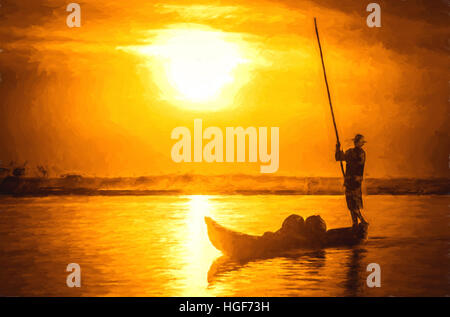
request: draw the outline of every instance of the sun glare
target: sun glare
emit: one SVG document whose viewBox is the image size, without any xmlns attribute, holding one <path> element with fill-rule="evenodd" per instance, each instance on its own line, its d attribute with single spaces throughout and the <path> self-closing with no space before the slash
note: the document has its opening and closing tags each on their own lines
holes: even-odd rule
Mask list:
<svg viewBox="0 0 450 317">
<path fill-rule="evenodd" d="M 183 28 L 177 27 L 159 31 L 149 45 L 132 47 L 130 49 L 149 59 L 148 67 L 153 75 L 153 79 L 160 89 L 162 98 L 185 108 L 196 110 L 216 110 L 230 104 L 238 89 L 242 87 L 249 75 L 244 66 L 249 61 L 245 56 L 245 42 L 238 36 L 206 27 L 194 26 L 196 27 Z"/>
</svg>

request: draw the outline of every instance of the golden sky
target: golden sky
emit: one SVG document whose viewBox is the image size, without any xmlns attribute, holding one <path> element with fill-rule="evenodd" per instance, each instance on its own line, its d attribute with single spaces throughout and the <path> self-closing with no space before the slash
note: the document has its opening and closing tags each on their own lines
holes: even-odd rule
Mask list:
<svg viewBox="0 0 450 317">
<path fill-rule="evenodd" d="M 193 130 L 194 118 L 202 119 L 204 127 L 280 127 L 280 166 L 276 175 L 319 176 L 339 176 L 339 166 L 334 160 L 335 141 L 312 18 L 317 17 L 340 137 L 345 148 L 351 146 L 351 138 L 357 133 L 365 134 L 367 141 L 366 177 L 449 177 L 449 110 L 448 7 L 444 1 L 380 1 L 382 28 L 369 28 L 366 24 L 366 1 L 316 1 L 308 0 L 274 1 L 151 1 L 139 0 L 117 1 L 103 0 L 81 1 L 81 28 L 66 27 L 66 6 L 70 1 L 53 0 L 39 1 L 3 0 L 0 10 L 0 71 L 2 78 L 0 85 L 0 159 L 4 165 L 11 160 L 49 166 L 51 175 L 70 172 L 99 176 L 131 176 L 181 173 L 216 174 L 239 173 L 258 174 L 260 163 L 174 163 L 170 155 L 174 141 L 170 137 L 173 128 L 185 126 Z"/>
</svg>

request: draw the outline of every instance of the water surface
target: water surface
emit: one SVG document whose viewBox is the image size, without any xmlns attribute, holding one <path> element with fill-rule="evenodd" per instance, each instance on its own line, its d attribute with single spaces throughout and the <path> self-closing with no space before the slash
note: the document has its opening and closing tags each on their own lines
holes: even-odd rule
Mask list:
<svg viewBox="0 0 450 317">
<path fill-rule="evenodd" d="M 285 217 L 294 212 L 305 217 L 318 213 L 324 218 L 329 228 L 348 226 L 350 221 L 343 196 L 288 196 L 266 195 L 255 196 L 221 195 L 217 196 L 152 196 L 88 197 L 78 196 L 35 198 L 0 198 L 0 295 L 7 296 L 446 296 L 450 295 L 449 272 L 449 196 L 365 196 L 365 214 L 370 223 L 368 242 L 354 248 L 332 248 L 314 251 L 297 250 L 276 258 L 237 262 L 226 259 L 209 243 L 203 218 L 206 214 L 224 225 L 240 231 L 255 234 L 277 230 Z M 66 265 L 74 262 L 81 266 L 82 275 L 81 288 L 67 288 L 66 283 Z M 381 267 L 381 288 L 368 288 L 366 283 L 368 263 L 378 263 Z"/>
</svg>

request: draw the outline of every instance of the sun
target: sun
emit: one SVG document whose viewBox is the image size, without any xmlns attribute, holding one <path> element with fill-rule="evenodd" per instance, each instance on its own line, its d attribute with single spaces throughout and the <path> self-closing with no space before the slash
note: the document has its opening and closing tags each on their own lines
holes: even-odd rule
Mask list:
<svg viewBox="0 0 450 317">
<path fill-rule="evenodd" d="M 217 98 L 223 87 L 228 84 L 233 83 L 234 79 L 233 71 L 238 65 L 244 61 L 240 54 L 237 45 L 227 42 L 219 32 L 192 30 L 179 30 L 174 34 L 162 45 L 158 49 L 160 56 L 166 60 L 165 67 L 165 74 L 172 87 L 178 92 L 177 98 L 183 100 L 188 100 L 194 102 L 204 102 L 212 99 Z"/>
<path fill-rule="evenodd" d="M 178 26 L 167 29 L 160 30 L 152 40 L 151 44 L 138 47 L 134 46 L 131 49 L 148 59 L 147 66 L 151 72 L 154 81 L 161 91 L 161 98 L 169 101 L 179 106 L 193 110 L 216 110 L 224 107 L 232 103 L 235 94 L 249 78 L 249 72 L 246 66 L 249 62 L 246 52 L 245 42 L 239 36 L 202 26 L 195 25 L 187 27 L 183 24 L 183 27 Z"/>
</svg>

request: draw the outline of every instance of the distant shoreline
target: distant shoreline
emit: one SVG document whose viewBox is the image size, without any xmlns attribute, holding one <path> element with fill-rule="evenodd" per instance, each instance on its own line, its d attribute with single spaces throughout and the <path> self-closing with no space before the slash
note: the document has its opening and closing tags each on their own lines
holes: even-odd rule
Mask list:
<svg viewBox="0 0 450 317">
<path fill-rule="evenodd" d="M 10 176 L 0 179 L 0 195 L 25 197 L 64 196 L 68 195 L 89 196 L 143 196 L 166 195 L 193 195 L 197 194 L 210 195 L 324 195 L 343 195 L 342 178 L 273 176 L 229 175 L 208 176 L 202 175 L 174 175 L 127 178 L 107 178 L 85 177 L 74 175 L 69 177 L 53 178 L 31 178 Z M 363 194 L 368 195 L 450 195 L 450 178 L 440 178 L 420 179 L 402 178 L 384 179 L 366 178 L 363 184 Z"/>
</svg>

